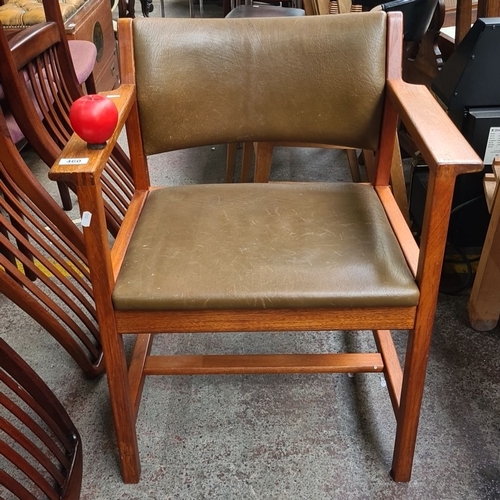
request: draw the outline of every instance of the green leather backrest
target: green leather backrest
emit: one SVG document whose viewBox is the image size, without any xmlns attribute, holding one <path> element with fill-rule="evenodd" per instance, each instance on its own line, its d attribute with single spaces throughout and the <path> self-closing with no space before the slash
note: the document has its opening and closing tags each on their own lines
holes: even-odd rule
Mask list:
<svg viewBox="0 0 500 500">
<path fill-rule="evenodd" d="M 385 84 L 386 50 L 386 14 L 382 12 L 290 18 L 216 19 L 135 19 L 133 25 L 134 51 L 139 109 L 145 150 L 148 154 L 203 145 L 242 141 L 284 141 L 332 144 L 375 150 L 378 144 Z"/>
</svg>

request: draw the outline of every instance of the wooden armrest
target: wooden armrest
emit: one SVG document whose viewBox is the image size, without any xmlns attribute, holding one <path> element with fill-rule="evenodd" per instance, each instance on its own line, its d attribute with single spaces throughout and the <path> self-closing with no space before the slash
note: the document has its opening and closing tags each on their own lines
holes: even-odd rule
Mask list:
<svg viewBox="0 0 500 500">
<path fill-rule="evenodd" d="M 400 80 L 388 80 L 388 95 L 407 129 L 423 156 L 431 170 L 447 168 L 455 175 L 483 170 L 483 163 L 470 145 L 426 87 L 422 85 L 412 85 Z"/>
<path fill-rule="evenodd" d="M 113 134 L 103 149 L 99 150 L 92 150 L 87 147 L 87 143 L 74 134 L 72 136 L 53 165 L 49 172 L 49 179 L 54 180 L 68 182 L 78 185 L 78 178 L 80 174 L 90 174 L 96 177 L 100 176 L 117 142 L 117 140 L 135 102 L 135 85 L 129 84 L 123 84 L 117 89 L 99 93 L 112 99 L 116 105 L 119 113 L 117 125 Z M 80 163 L 81 159 L 85 159 L 87 163 Z M 61 164 L 62 159 L 70 161 L 62 162 L 67 164 Z"/>
</svg>

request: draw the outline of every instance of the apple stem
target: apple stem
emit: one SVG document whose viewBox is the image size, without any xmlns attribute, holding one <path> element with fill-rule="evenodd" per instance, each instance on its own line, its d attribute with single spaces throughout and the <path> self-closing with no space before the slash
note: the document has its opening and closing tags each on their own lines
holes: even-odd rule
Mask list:
<svg viewBox="0 0 500 500">
<path fill-rule="evenodd" d="M 107 143 L 105 142 L 103 143 L 98 143 L 90 144 L 92 143 L 87 143 L 87 148 L 93 150 L 97 150 L 104 149 Z"/>
</svg>

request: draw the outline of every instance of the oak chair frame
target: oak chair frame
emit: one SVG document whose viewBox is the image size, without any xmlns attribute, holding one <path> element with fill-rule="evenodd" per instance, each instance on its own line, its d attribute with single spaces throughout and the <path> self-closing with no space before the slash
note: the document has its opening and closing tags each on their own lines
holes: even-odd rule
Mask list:
<svg viewBox="0 0 500 500">
<path fill-rule="evenodd" d="M 420 291 L 420 299 L 417 307 L 223 310 L 119 311 L 114 309 L 111 296 L 131 236 L 151 189 L 141 135 L 141 126 L 136 99 L 132 20 L 120 20 L 119 25 L 121 87 L 113 92 L 119 112 L 118 127 L 104 150 L 91 152 L 79 138 L 73 137 L 63 152 L 64 158 L 89 157 L 87 165 L 68 168 L 56 162 L 50 172 L 51 179 L 69 181 L 76 185 L 81 210 L 92 213 L 92 222 L 84 231 L 106 362 L 108 381 L 120 457 L 122 477 L 129 484 L 140 480 L 139 449 L 135 427 L 145 376 L 167 374 L 315 373 L 376 372 L 384 374 L 397 422 L 397 428 L 391 474 L 395 481 L 410 481 L 427 362 L 455 178 L 459 174 L 481 170 L 481 161 L 425 87 L 406 84 L 401 78 L 402 42 L 402 18 L 399 13 L 387 14 L 386 92 L 379 149 L 374 160 L 376 165 L 374 187 Z M 260 355 L 150 356 L 153 334 L 174 332 L 299 331 L 312 330 L 373 330 L 378 352 L 366 353 Z M 405 124 L 426 160 L 430 170 L 424 227 L 419 249 L 389 187 L 390 169 L 399 118 Z M 136 191 L 113 248 L 109 250 L 99 179 L 105 162 L 126 123 Z M 410 329 L 403 372 L 389 329 Z M 138 334 L 129 367 L 126 362 L 122 334 Z"/>
</svg>

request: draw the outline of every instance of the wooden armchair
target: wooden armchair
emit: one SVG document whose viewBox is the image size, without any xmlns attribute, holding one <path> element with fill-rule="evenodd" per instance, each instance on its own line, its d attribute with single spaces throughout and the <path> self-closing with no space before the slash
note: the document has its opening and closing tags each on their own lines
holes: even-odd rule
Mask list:
<svg viewBox="0 0 500 500">
<path fill-rule="evenodd" d="M 48 21 L 25 29 L 9 40 L 0 27 L 0 82 L 14 118 L 29 143 L 44 162 L 51 166 L 71 136 L 72 130 L 69 121 L 69 110 L 73 102 L 83 94 L 82 88 L 78 83 L 71 60 L 58 2 L 44 0 L 44 7 Z M 108 225 L 112 233 L 116 234 L 132 196 L 133 188 L 129 158 L 118 145 L 114 149 L 107 165 L 105 177 L 106 204 Z"/>
<path fill-rule="evenodd" d="M 0 401 L 5 410 L 0 419 L 0 428 L 2 435 L 0 442 L 0 454 L 3 455 L 0 471 L 0 483 L 11 495 L 4 498 L 34 499 L 49 498 L 47 499 L 76 500 L 80 497 L 82 477 L 82 443 L 78 432 L 63 406 L 45 383 L 31 368 L 4 340 L 0 338 Z"/>
<path fill-rule="evenodd" d="M 480 160 L 425 87 L 408 85 L 401 80 L 402 14 L 378 12 L 364 15 L 314 16 L 304 18 L 216 19 L 211 20 L 153 19 L 119 20 L 119 33 L 122 85 L 115 93 L 120 112 L 119 126 L 105 150 L 91 151 L 75 136 L 61 154 L 65 158 L 89 158 L 88 164 L 70 168 L 57 161 L 49 174 L 52 179 L 75 183 L 85 224 L 84 232 L 104 352 L 123 478 L 127 483 L 140 481 L 140 461 L 135 425 L 146 375 L 189 374 L 371 372 L 384 373 L 397 422 L 392 474 L 395 481 L 408 481 L 410 477 L 455 176 L 483 168 Z M 151 188 L 145 156 L 182 148 L 230 142 L 317 141 L 377 151 L 375 183 L 268 183 L 191 185 Z M 149 355 L 154 334 L 177 332 L 291 331 L 373 330 L 378 351 L 370 353 L 165 356 Z M 431 169 L 424 229 L 419 250 L 389 188 L 390 165 L 399 116 L 407 126 Z M 126 122 L 136 191 L 113 248 L 108 242 L 102 196 L 101 174 L 122 126 Z M 401 369 L 390 330 L 410 330 L 403 370 Z M 125 357 L 122 334 L 138 334 L 129 368 Z M 292 85 L 297 91 L 292 95 L 281 92 Z"/>
</svg>

